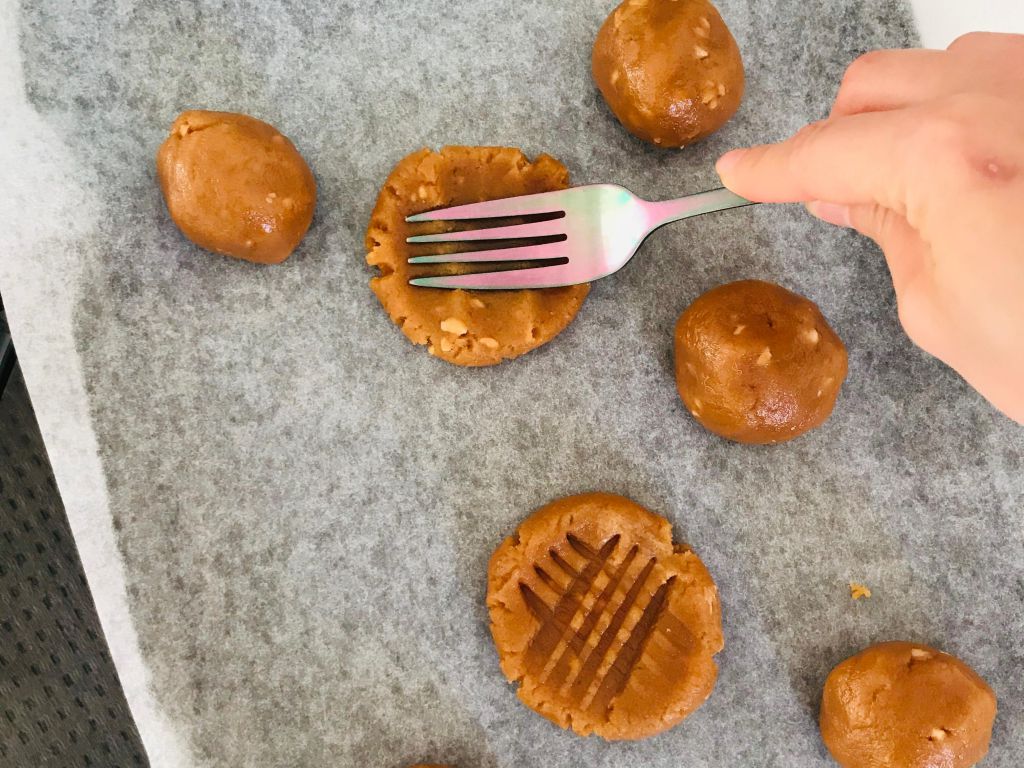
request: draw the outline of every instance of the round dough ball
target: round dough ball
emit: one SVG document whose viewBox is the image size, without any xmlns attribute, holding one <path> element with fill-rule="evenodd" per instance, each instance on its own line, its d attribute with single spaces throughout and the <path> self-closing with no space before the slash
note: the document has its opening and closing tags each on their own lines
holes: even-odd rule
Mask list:
<svg viewBox="0 0 1024 768">
<path fill-rule="evenodd" d="M 723 437 L 744 443 L 764 444 L 787 441 L 823 423 L 831 413 L 847 371 L 847 354 L 844 346 L 813 302 L 777 285 L 757 280 L 745 280 L 717 287 L 700 296 L 680 315 L 675 330 L 676 379 L 681 398 L 694 417 L 706 428 Z"/>
<path fill-rule="evenodd" d="M 923 645 L 904 642 L 890 642 L 874 645 L 836 666 L 826 679 L 820 714 L 820 726 L 824 742 L 836 761 L 845 768 L 967 768 L 974 765 L 986 755 L 997 707 L 995 697 L 989 686 L 965 663 L 951 655 Z"/>
<path fill-rule="evenodd" d="M 526 705 L 558 725 L 582 735 L 595 734 L 607 739 L 641 739 L 671 728 L 701 706 L 714 688 L 717 672 L 714 656 L 723 648 L 720 607 L 715 583 L 698 556 L 688 546 L 672 543 L 671 523 L 628 499 L 607 493 L 590 493 L 556 500 L 535 512 L 495 552 L 489 564 L 487 602 L 502 671 L 510 681 L 518 683 L 518 696 Z"/>
<path fill-rule="evenodd" d="M 614 114 L 627 129 L 639 138 L 664 148 L 681 148 L 711 134 L 727 122 L 738 109 L 744 90 L 743 64 L 737 44 L 715 7 L 706 0 L 626 0 L 607 19 L 598 34 L 592 54 L 592 69 L 594 80 Z"/>
<path fill-rule="evenodd" d="M 179 114 L 157 154 L 157 171 L 170 216 L 188 239 L 211 251 L 259 263 L 278 263 L 284 261 L 302 240 L 312 220 L 316 199 L 316 183 L 310 169 L 292 143 L 271 125 L 242 114 L 194 110 Z"/>
<path fill-rule="evenodd" d="M 565 166 L 546 154 L 531 162 L 518 149 L 494 147 L 444 147 L 439 153 L 425 148 L 402 159 L 384 183 L 370 220 L 366 238 L 367 262 L 381 270 L 370 286 L 394 322 L 413 343 L 426 346 L 429 353 L 458 366 L 487 366 L 521 355 L 550 341 L 574 319 L 590 289 L 588 284 L 537 290 L 493 291 L 467 291 L 410 286 L 409 280 L 421 276 L 495 270 L 500 264 L 409 265 L 409 257 L 455 250 L 456 246 L 406 244 L 410 235 L 445 231 L 454 228 L 444 222 L 408 224 L 405 217 L 428 210 L 566 188 L 570 180 Z"/>
</svg>

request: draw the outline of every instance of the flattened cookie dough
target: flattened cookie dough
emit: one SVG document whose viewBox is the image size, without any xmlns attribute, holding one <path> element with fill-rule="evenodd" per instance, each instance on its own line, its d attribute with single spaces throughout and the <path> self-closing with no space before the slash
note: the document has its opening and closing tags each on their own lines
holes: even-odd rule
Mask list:
<svg viewBox="0 0 1024 768">
<path fill-rule="evenodd" d="M 833 758 L 845 768 L 970 768 L 987 754 L 997 707 L 993 690 L 962 660 L 927 646 L 908 642 L 888 642 L 874 645 L 835 666 L 825 683 L 820 714 L 821 735 Z"/>
<path fill-rule="evenodd" d="M 374 209 L 366 237 L 367 261 L 381 272 L 371 280 L 371 287 L 394 322 L 413 343 L 426 346 L 430 353 L 446 361 L 462 366 L 486 366 L 519 356 L 553 339 L 577 314 L 590 288 L 586 285 L 538 290 L 504 291 L 457 291 L 409 286 L 409 279 L 432 274 L 454 274 L 470 271 L 474 265 L 408 265 L 408 257 L 442 251 L 437 245 L 409 245 L 404 241 L 412 234 L 444 231 L 446 224 L 406 224 L 406 216 L 448 206 L 567 188 L 569 172 L 556 160 L 544 154 L 531 163 L 518 149 L 493 147 L 445 147 L 439 153 L 425 148 L 401 160 L 385 182 Z"/>
<path fill-rule="evenodd" d="M 611 494 L 591 493 L 556 500 L 532 514 L 494 553 L 489 564 L 487 601 L 493 635 L 505 677 L 519 684 L 518 696 L 525 704 L 558 725 L 582 735 L 596 734 L 607 739 L 641 739 L 671 728 L 701 706 L 712 691 L 718 671 L 713 656 L 723 649 L 720 608 L 715 584 L 699 557 L 684 545 L 673 544 L 670 523 L 628 499 Z"/>
<path fill-rule="evenodd" d="M 316 201 L 316 184 L 312 172 L 293 144 L 271 125 L 243 114 L 193 110 L 178 115 L 157 155 L 157 171 L 170 216 L 188 239 L 211 251 L 259 263 L 269 264 L 283 262 L 302 240 L 312 220 Z"/>
</svg>

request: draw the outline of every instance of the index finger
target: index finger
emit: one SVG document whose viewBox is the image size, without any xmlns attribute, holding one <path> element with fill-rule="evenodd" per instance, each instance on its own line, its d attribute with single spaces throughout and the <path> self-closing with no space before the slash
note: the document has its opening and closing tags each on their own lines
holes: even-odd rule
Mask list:
<svg viewBox="0 0 1024 768">
<path fill-rule="evenodd" d="M 716 168 L 725 186 L 743 197 L 759 202 L 806 202 L 818 200 L 847 204 L 874 203 L 901 211 L 908 158 L 903 139 L 914 130 L 914 118 L 908 109 L 886 112 L 872 112 L 834 118 L 810 124 L 785 142 L 729 152 L 718 160 Z"/>
</svg>

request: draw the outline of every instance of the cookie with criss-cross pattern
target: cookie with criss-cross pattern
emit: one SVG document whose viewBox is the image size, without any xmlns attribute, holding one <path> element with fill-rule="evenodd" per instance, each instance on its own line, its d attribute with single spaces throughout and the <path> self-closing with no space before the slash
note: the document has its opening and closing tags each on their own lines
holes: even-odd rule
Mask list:
<svg viewBox="0 0 1024 768">
<path fill-rule="evenodd" d="M 723 647 L 720 608 L 715 584 L 701 560 L 688 546 L 673 543 L 670 522 L 624 497 L 603 493 L 590 493 L 557 500 L 534 512 L 494 553 L 489 564 L 487 604 L 502 670 L 508 679 L 518 684 L 519 699 L 543 716 L 582 735 L 596 734 L 607 739 L 641 739 L 671 728 L 697 709 L 711 693 L 718 673 L 714 657 Z"/>
<path fill-rule="evenodd" d="M 552 340 L 573 320 L 589 290 L 588 285 L 532 290 L 498 291 L 463 291 L 410 286 L 409 279 L 434 274 L 454 274 L 498 268 L 492 264 L 409 265 L 408 257 L 453 250 L 454 246 L 410 245 L 405 242 L 409 235 L 443 231 L 447 225 L 437 223 L 410 225 L 404 220 L 410 215 L 434 209 L 567 188 L 569 181 L 568 170 L 554 158 L 543 154 L 531 162 L 518 149 L 495 147 L 446 147 L 438 152 L 423 148 L 401 160 L 384 183 L 366 235 L 367 261 L 381 272 L 371 280 L 371 287 L 394 322 L 413 343 L 425 346 L 432 355 L 461 366 L 488 366 L 523 354 Z"/>
</svg>

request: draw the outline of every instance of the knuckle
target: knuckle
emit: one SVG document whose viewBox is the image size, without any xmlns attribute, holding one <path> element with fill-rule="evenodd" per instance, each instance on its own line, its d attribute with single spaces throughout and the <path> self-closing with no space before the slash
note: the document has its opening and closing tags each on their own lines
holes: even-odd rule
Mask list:
<svg viewBox="0 0 1024 768">
<path fill-rule="evenodd" d="M 878 50 L 873 50 L 865 53 L 859 56 L 849 65 L 843 78 L 844 82 L 849 81 L 854 82 L 867 77 L 879 68 L 883 63 L 887 55 L 886 51 Z"/>
<path fill-rule="evenodd" d="M 814 165 L 813 159 L 822 134 L 827 128 L 827 121 L 822 120 L 808 124 L 802 128 L 790 139 L 784 143 L 785 153 L 791 166 L 797 168 Z"/>
<path fill-rule="evenodd" d="M 876 234 L 875 239 L 881 244 L 889 242 L 893 231 L 898 224 L 897 214 L 891 209 L 887 207 L 878 205 L 872 205 L 869 214 L 869 225 Z"/>
<path fill-rule="evenodd" d="M 1024 62 L 1024 35 L 1019 34 L 984 32 L 971 32 L 956 38 L 949 46 L 947 50 L 961 60 L 961 66 L 973 66 L 990 69 L 994 62 L 998 62 L 1001 70 L 1018 81 Z"/>
<path fill-rule="evenodd" d="M 870 102 L 872 93 L 876 92 L 880 83 L 887 77 L 886 73 L 891 67 L 891 51 L 875 50 L 860 55 L 848 66 L 842 78 L 833 107 L 833 114 L 859 111 Z"/>
<path fill-rule="evenodd" d="M 859 90 L 863 84 L 869 81 L 874 73 L 878 68 L 884 55 L 882 51 L 871 51 L 856 58 L 847 68 L 841 80 L 837 101 L 848 98 Z"/>
<path fill-rule="evenodd" d="M 808 124 L 800 129 L 791 139 L 791 146 L 795 154 L 804 151 L 815 143 L 826 127 L 826 121 L 820 120 Z"/>
<path fill-rule="evenodd" d="M 947 50 L 952 51 L 959 51 L 972 50 L 976 49 L 980 46 L 986 46 L 991 38 L 990 33 L 980 32 L 969 32 L 958 37 L 949 45 Z"/>
</svg>

